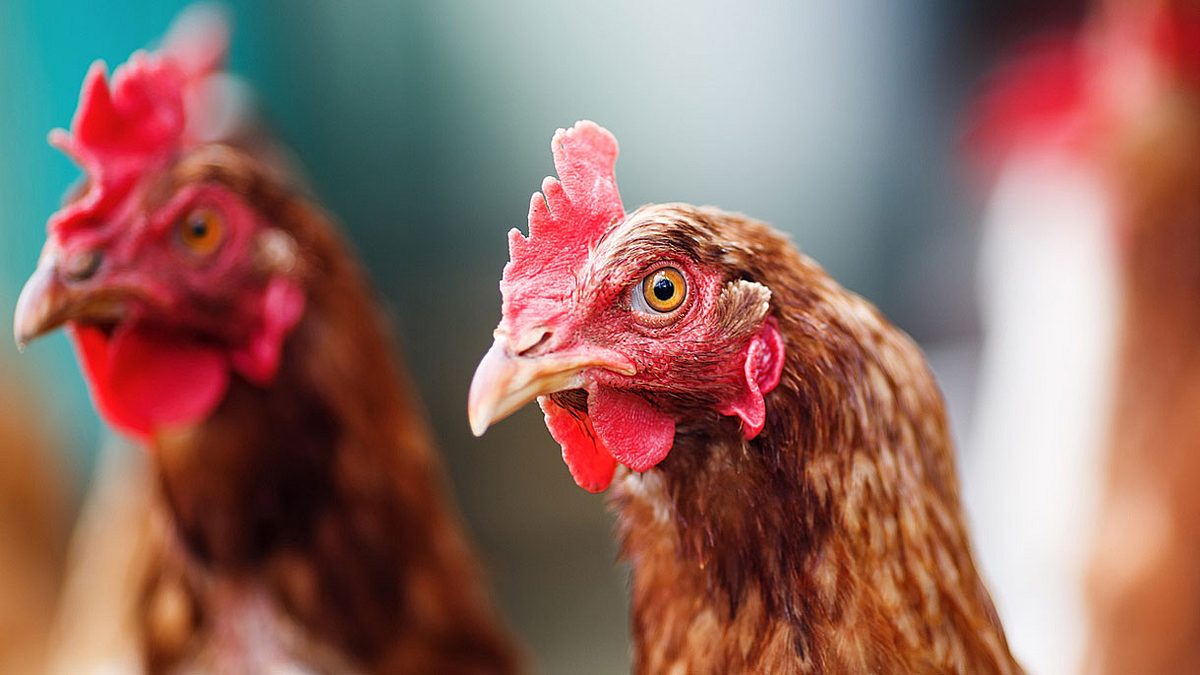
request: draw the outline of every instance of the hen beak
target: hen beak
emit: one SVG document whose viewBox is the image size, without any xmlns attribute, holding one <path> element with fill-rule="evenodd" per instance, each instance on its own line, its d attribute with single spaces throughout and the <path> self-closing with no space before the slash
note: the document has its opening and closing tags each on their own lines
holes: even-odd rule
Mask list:
<svg viewBox="0 0 1200 675">
<path fill-rule="evenodd" d="M 125 304 L 120 294 L 98 290 L 85 290 L 71 287 L 63 281 L 56 256 L 51 252 L 42 256 L 37 268 L 23 287 L 17 303 L 14 319 L 14 336 L 18 349 L 22 349 L 31 341 L 57 328 L 69 320 L 84 319 L 95 321 L 118 321 L 124 316 Z"/>
<path fill-rule="evenodd" d="M 468 416 L 474 436 L 481 436 L 492 424 L 501 420 L 540 396 L 583 386 L 582 372 L 590 368 L 599 367 L 625 375 L 636 374 L 636 367 L 626 358 L 607 350 L 574 351 L 561 354 L 553 353 L 531 357 L 514 355 L 505 336 L 497 335 L 496 340 L 477 367 L 468 395 Z"/>
<path fill-rule="evenodd" d="M 41 259 L 37 268 L 25 284 L 18 299 L 14 319 L 14 336 L 18 349 L 23 349 L 29 342 L 61 325 L 66 320 L 65 311 L 72 303 L 69 299 L 70 291 L 59 278 L 55 256 L 46 254 Z"/>
</svg>

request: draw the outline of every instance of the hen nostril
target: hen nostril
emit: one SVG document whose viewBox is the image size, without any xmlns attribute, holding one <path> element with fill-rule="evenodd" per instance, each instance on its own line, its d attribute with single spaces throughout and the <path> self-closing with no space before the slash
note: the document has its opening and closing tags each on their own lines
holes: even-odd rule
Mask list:
<svg viewBox="0 0 1200 675">
<path fill-rule="evenodd" d="M 539 329 L 540 335 L 534 334 L 529 336 L 531 340 L 524 340 L 527 345 L 518 345 L 517 355 L 522 357 L 535 356 L 538 349 L 547 343 L 552 336 L 552 332 L 547 329 Z"/>
<path fill-rule="evenodd" d="M 93 249 L 75 253 L 69 256 L 62 264 L 60 270 L 65 279 L 72 282 L 83 282 L 94 276 L 98 270 L 102 261 L 102 254 L 98 251 Z"/>
</svg>

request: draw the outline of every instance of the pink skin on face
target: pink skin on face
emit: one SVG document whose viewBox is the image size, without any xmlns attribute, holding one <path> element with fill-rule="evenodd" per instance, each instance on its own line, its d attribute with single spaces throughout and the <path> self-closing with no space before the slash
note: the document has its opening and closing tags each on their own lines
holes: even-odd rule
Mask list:
<svg viewBox="0 0 1200 675">
<path fill-rule="evenodd" d="M 775 388 L 782 373 L 784 346 L 774 318 L 767 318 L 741 349 L 731 351 L 724 360 L 717 362 L 693 384 L 680 382 L 674 364 L 697 358 L 710 359 L 715 346 L 728 340 L 712 311 L 725 280 L 674 258 L 658 262 L 627 261 L 629 265 L 611 266 L 603 259 L 594 264 L 634 273 L 591 282 L 601 291 L 589 298 L 574 298 L 573 311 L 556 311 L 551 317 L 522 311 L 506 316 L 501 328 L 509 334 L 527 334 L 536 326 L 552 326 L 553 332 L 539 346 L 539 353 L 585 354 L 598 363 L 614 362 L 618 357 L 632 365 L 635 374 L 627 375 L 599 366 L 582 371 L 579 386 L 587 392 L 587 412 L 565 410 L 548 397 L 538 398 L 551 434 L 562 446 L 564 460 L 577 484 L 593 493 L 605 490 L 611 482 L 617 462 L 639 472 L 653 468 L 669 454 L 676 436 L 676 419 L 671 411 L 654 402 L 659 394 L 691 388 L 704 388 L 724 402 L 714 407 L 719 414 L 740 418 L 743 436 L 749 440 L 760 434 L 765 422 L 765 395 Z M 688 299 L 669 317 L 642 314 L 630 305 L 626 296 L 640 288 L 645 273 L 665 264 L 684 271 L 691 284 Z"/>
<path fill-rule="evenodd" d="M 261 386 L 270 383 L 278 369 L 284 339 L 302 316 L 306 299 L 296 279 L 258 268 L 258 240 L 271 228 L 241 197 L 219 183 L 189 184 L 147 213 L 145 196 L 171 162 L 196 146 L 188 131 L 189 114 L 202 103 L 190 96 L 220 64 L 225 36 L 215 33 L 212 39 L 176 59 L 171 53 L 137 53 L 114 73 L 110 87 L 100 63 L 89 70 L 70 132 L 55 130 L 50 139 L 84 168 L 88 179 L 87 192 L 51 217 L 44 264 L 28 287 L 30 314 L 49 298 L 37 294 L 52 288 L 97 302 L 120 302 L 120 317 L 107 326 L 73 321 L 70 331 L 97 407 L 116 427 L 145 439 L 163 428 L 188 426 L 207 418 L 221 401 L 234 375 Z M 188 247 L 180 230 L 200 210 L 211 215 L 219 234 L 211 247 Z M 69 272 L 88 260 L 98 260 L 92 271 L 75 277 Z"/>
<path fill-rule="evenodd" d="M 91 250 L 101 253 L 101 267 L 91 279 L 73 285 L 81 292 L 121 291 L 129 315 L 108 334 L 96 326 L 74 325 L 71 331 L 97 406 L 115 426 L 145 438 L 160 428 L 190 425 L 207 417 L 222 400 L 233 372 L 260 386 L 270 382 L 278 368 L 284 339 L 302 316 L 305 297 L 295 281 L 281 276 L 270 277 L 254 267 L 256 238 L 268 227 L 240 198 L 219 185 L 188 185 L 152 215 L 134 213 L 129 222 L 111 221 L 104 231 L 86 230 L 52 241 L 64 260 Z M 198 210 L 216 215 L 222 227 L 222 241 L 209 253 L 195 253 L 179 238 L 180 223 Z"/>
<path fill-rule="evenodd" d="M 731 345 L 713 311 L 726 284 L 731 282 L 674 250 L 639 249 L 646 259 L 610 258 L 606 247 L 625 218 L 613 171 L 617 154 L 615 138 L 592 122 L 584 122 L 556 134 L 551 144 L 560 180 L 548 178 L 531 200 L 528 237 L 515 230 L 509 234 L 511 259 L 502 278 L 503 316 L 497 335 L 497 344 L 481 364 L 472 387 L 471 412 L 485 420 L 475 433 L 481 433 L 496 407 L 486 390 L 523 391 L 530 373 L 568 373 L 555 389 L 582 389 L 587 392 L 587 411 L 563 408 L 551 395 L 538 398 L 551 434 L 562 446 L 564 460 L 578 485 L 595 493 L 611 484 L 617 462 L 637 471 L 648 471 L 667 457 L 675 441 L 677 421 L 664 395 L 685 388 L 703 388 L 719 414 L 738 417 L 744 438 L 755 438 L 765 425 L 765 396 L 780 382 L 785 348 L 775 320 L 767 317 L 743 345 Z M 646 276 L 664 265 L 678 269 L 689 287 L 683 304 L 668 315 L 653 315 L 632 306 L 631 297 Z M 708 370 L 700 375 L 689 369 L 696 382 L 680 382 L 675 371 L 680 363 L 706 363 Z M 580 370 L 571 364 L 591 364 Z"/>
</svg>

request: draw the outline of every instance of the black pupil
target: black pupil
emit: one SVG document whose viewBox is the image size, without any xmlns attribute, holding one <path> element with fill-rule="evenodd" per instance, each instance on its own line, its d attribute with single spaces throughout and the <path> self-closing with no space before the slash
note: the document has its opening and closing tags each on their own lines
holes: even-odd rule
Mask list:
<svg viewBox="0 0 1200 675">
<path fill-rule="evenodd" d="M 190 223 L 190 233 L 193 238 L 203 238 L 207 235 L 208 229 L 206 220 L 202 218 L 195 218 Z"/>
<path fill-rule="evenodd" d="M 655 298 L 661 301 L 669 301 L 675 294 L 675 284 L 669 279 L 665 277 L 660 277 L 654 282 L 653 291 Z"/>
</svg>

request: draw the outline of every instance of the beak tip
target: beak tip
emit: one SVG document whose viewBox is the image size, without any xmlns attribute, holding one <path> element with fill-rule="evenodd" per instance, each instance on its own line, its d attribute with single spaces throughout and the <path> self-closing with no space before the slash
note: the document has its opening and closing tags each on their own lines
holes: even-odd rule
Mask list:
<svg viewBox="0 0 1200 675">
<path fill-rule="evenodd" d="M 25 315 L 19 308 L 14 322 L 13 337 L 16 347 L 19 352 L 23 352 L 32 340 L 37 337 L 37 333 L 30 330 L 23 320 Z"/>
<path fill-rule="evenodd" d="M 28 344 L 42 335 L 61 324 L 64 318 L 63 311 L 70 299 L 66 290 L 59 281 L 53 257 L 43 257 L 38 266 L 23 287 L 18 297 L 13 318 L 13 332 L 14 340 L 19 351 L 23 351 Z"/>
<path fill-rule="evenodd" d="M 476 405 L 473 399 L 468 408 L 468 418 L 470 427 L 473 435 L 477 438 L 483 436 L 491 424 L 492 419 L 492 415 L 481 409 Z"/>
</svg>

